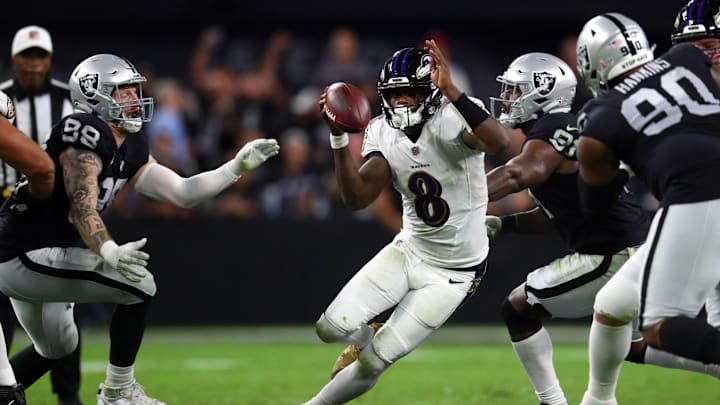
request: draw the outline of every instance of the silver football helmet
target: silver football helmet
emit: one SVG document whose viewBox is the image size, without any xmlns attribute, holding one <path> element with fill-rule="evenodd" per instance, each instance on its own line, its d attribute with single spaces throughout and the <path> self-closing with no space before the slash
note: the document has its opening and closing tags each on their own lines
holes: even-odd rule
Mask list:
<svg viewBox="0 0 720 405">
<path fill-rule="evenodd" d="M 580 76 L 596 98 L 609 90 L 609 83 L 623 74 L 654 59 L 654 47 L 651 47 L 644 31 L 635 21 L 619 13 L 607 13 L 592 18 L 584 26 L 578 38 L 576 51 L 577 55 L 577 69 Z"/>
<path fill-rule="evenodd" d="M 529 53 L 516 58 L 501 75 L 495 79 L 502 84 L 501 88 L 500 97 L 490 97 L 493 117 L 506 127 L 514 128 L 521 124 L 537 118 L 544 114 L 569 111 L 575 95 L 577 81 L 571 68 L 558 57 L 545 53 Z"/>
<path fill-rule="evenodd" d="M 69 81 L 70 98 L 76 110 L 95 114 L 108 123 L 124 130 L 129 133 L 137 133 L 142 127 L 143 123 L 151 120 L 153 111 L 153 98 L 142 98 L 142 84 L 146 80 L 128 60 L 111 54 L 99 54 L 90 57 L 81 62 L 71 74 Z M 129 101 L 118 101 L 113 98 L 114 93 L 127 86 L 135 86 L 137 98 Z"/>
</svg>

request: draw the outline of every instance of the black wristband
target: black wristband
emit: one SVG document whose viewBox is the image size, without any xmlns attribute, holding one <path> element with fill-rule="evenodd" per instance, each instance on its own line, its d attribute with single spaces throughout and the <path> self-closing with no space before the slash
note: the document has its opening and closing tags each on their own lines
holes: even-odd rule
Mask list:
<svg viewBox="0 0 720 405">
<path fill-rule="evenodd" d="M 465 93 L 462 93 L 458 99 L 452 102 L 455 107 L 473 131 L 476 128 L 489 117 L 489 114 L 482 108 L 469 99 Z"/>
<path fill-rule="evenodd" d="M 506 215 L 500 217 L 502 225 L 501 232 L 516 232 L 518 229 L 518 217 L 514 213 L 510 215 Z"/>
</svg>

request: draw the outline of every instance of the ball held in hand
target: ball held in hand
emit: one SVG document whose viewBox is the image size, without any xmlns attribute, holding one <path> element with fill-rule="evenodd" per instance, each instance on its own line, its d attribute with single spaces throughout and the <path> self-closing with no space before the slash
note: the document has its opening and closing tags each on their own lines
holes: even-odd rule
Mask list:
<svg viewBox="0 0 720 405">
<path fill-rule="evenodd" d="M 348 132 L 354 133 L 363 131 L 367 125 L 372 115 L 370 104 L 364 93 L 357 87 L 351 84 L 342 82 L 335 82 L 327 88 L 325 108 L 328 118 L 334 122 L 337 126 Z"/>
</svg>

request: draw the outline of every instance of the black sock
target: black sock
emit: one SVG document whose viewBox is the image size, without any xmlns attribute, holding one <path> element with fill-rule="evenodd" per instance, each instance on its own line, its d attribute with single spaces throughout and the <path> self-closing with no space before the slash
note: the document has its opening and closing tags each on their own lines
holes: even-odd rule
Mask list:
<svg viewBox="0 0 720 405">
<path fill-rule="evenodd" d="M 43 376 L 47 372 L 56 364 L 57 360 L 45 358 L 36 351 L 33 345 L 30 345 L 13 356 L 10 360 L 11 365 L 18 383 L 22 384 L 26 388 L 30 387 L 33 383 Z"/>
<path fill-rule="evenodd" d="M 150 301 L 145 301 L 138 304 L 128 305 L 117 305 L 112 317 L 110 327 L 110 363 L 119 367 L 127 367 L 133 365 L 141 344 L 145 327 L 146 316 L 150 305 Z"/>
<path fill-rule="evenodd" d="M 720 332 L 705 322 L 704 320 L 684 317 L 675 317 L 664 320 L 658 332 L 661 344 L 663 350 L 687 358 L 699 361 L 705 364 L 711 363 L 716 364 L 720 364 Z"/>
<path fill-rule="evenodd" d="M 50 370 L 50 376 L 53 392 L 57 394 L 58 398 L 67 400 L 72 399 L 79 399 L 80 375 L 80 341 L 78 341 L 78 345 L 75 350 L 70 355 L 58 360 L 54 367 Z"/>
</svg>

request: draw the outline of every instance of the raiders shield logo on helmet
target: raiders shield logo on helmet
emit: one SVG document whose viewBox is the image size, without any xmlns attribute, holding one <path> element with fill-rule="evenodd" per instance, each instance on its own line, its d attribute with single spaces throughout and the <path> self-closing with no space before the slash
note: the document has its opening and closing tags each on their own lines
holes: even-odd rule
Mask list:
<svg viewBox="0 0 720 405">
<path fill-rule="evenodd" d="M 544 96 L 548 94 L 552 91 L 555 86 L 556 78 L 553 74 L 546 72 L 533 72 L 533 81 L 534 87 L 538 90 L 539 94 Z"/>
<path fill-rule="evenodd" d="M 88 74 L 80 78 L 79 81 L 80 88 L 83 93 L 86 97 L 90 98 L 94 96 L 98 89 L 98 73 L 91 73 L 93 74 Z"/>
</svg>

